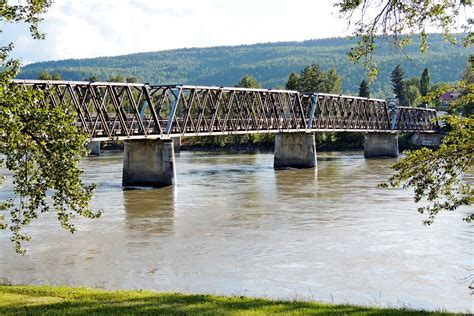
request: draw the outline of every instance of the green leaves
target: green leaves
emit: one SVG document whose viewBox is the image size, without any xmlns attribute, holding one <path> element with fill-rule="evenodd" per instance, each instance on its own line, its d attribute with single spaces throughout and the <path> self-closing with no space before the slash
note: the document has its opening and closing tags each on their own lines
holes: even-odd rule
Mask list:
<svg viewBox="0 0 474 316">
<path fill-rule="evenodd" d="M 460 6 L 468 10 L 472 9 L 472 1 L 458 0 L 427 0 L 423 1 L 411 0 L 407 1 L 389 0 L 374 2 L 367 0 L 340 0 L 335 5 L 339 10 L 341 17 L 348 20 L 348 26 L 356 25 L 353 36 L 359 40 L 349 53 L 350 60 L 356 63 L 362 62 L 369 73 L 369 80 L 373 80 L 376 76 L 378 69 L 374 56 L 376 49 L 381 45 L 376 45 L 376 40 L 389 41 L 397 50 L 413 44 L 413 34 L 420 33 L 419 47 L 421 52 L 427 52 L 429 47 L 426 27 L 433 27 L 441 31 L 446 41 L 456 45 L 456 38 L 449 33 L 457 30 L 460 24 L 458 20 Z M 464 45 L 469 46 L 473 41 L 473 35 L 472 28 L 473 22 L 470 18 L 462 27 L 467 35 L 463 39 Z"/>
<path fill-rule="evenodd" d="M 88 205 L 91 198 L 94 186 L 84 184 L 80 177 L 82 172 L 79 168 L 78 164 L 81 157 L 87 154 L 86 144 L 88 140 L 87 136 L 75 126 L 76 116 L 69 113 L 70 109 L 59 106 L 51 106 L 47 100 L 51 97 L 38 91 L 25 91 L 4 81 L 0 88 L 1 101 L 0 106 L 0 153 L 5 156 L 5 165 L 13 174 L 14 196 L 11 200 L 4 202 L 2 209 L 9 211 L 9 228 L 12 233 L 11 239 L 17 252 L 24 253 L 21 242 L 29 240 L 29 236 L 22 233 L 22 228 L 38 218 L 39 213 L 55 211 L 62 227 L 72 232 L 76 229 L 70 221 L 77 215 L 90 218 L 95 218 L 101 215 L 90 210 Z"/>
<path fill-rule="evenodd" d="M 331 68 L 326 72 L 322 70 L 319 64 L 313 64 L 305 67 L 299 75 L 294 72 L 291 73 L 286 84 L 286 88 L 290 90 L 297 90 L 303 92 L 320 92 L 325 93 L 340 94 L 342 90 L 342 80 L 335 68 Z"/>
<path fill-rule="evenodd" d="M 10 44 L 0 49 L 0 130 L 0 165 L 11 170 L 14 190 L 11 198 L 0 202 L 0 229 L 9 229 L 11 233 L 11 240 L 16 251 L 21 254 L 26 253 L 22 243 L 32 238 L 21 230 L 45 212 L 56 212 L 58 220 L 63 228 L 74 233 L 75 227 L 71 220 L 77 215 L 88 218 L 100 217 L 100 212 L 94 212 L 88 207 L 95 186 L 84 184 L 81 179 L 82 172 L 78 165 L 80 158 L 87 154 L 86 144 L 89 138 L 76 126 L 76 118 L 70 109 L 59 105 L 52 106 L 50 96 L 41 91 L 27 91 L 9 83 L 17 75 L 20 63 L 15 60 L 6 60 L 13 46 Z M 28 22 L 33 38 L 41 38 L 45 36 L 36 29 L 42 19 L 38 16 L 50 6 L 51 1 L 43 0 L 30 0 L 24 5 L 11 6 L 4 2 L 0 2 L 0 18 L 8 22 Z"/>
<path fill-rule="evenodd" d="M 424 206 L 418 208 L 418 212 L 429 215 L 424 223 L 430 225 L 434 220 L 437 214 L 442 211 L 453 211 L 463 205 L 470 205 L 473 200 L 473 193 L 470 185 L 463 180 L 464 175 L 472 171 L 474 152 L 474 118 L 452 115 L 441 118 L 451 127 L 451 131 L 446 135 L 440 147 L 436 150 L 424 148 L 414 151 L 407 152 L 407 157 L 402 159 L 392 167 L 397 173 L 391 177 L 388 182 L 381 185 L 383 187 L 410 187 L 414 189 L 414 202 L 424 202 Z M 474 218 L 474 214 L 470 214 L 464 219 L 469 222 Z"/>
</svg>

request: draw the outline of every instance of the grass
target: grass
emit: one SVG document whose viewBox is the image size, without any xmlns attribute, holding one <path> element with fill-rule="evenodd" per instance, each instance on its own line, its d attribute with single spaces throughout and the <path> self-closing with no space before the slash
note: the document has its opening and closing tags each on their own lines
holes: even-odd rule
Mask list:
<svg viewBox="0 0 474 316">
<path fill-rule="evenodd" d="M 426 312 L 403 309 L 387 309 L 347 305 L 331 305 L 314 302 L 282 301 L 241 297 L 229 297 L 206 295 L 187 295 L 175 293 L 160 293 L 148 291 L 111 291 L 83 288 L 55 287 L 45 286 L 20 286 L 0 285 L 0 315 L 110 315 L 125 314 L 182 315 L 348 315 L 412 315 L 422 313 L 428 315 L 453 315 L 445 312 Z"/>
</svg>

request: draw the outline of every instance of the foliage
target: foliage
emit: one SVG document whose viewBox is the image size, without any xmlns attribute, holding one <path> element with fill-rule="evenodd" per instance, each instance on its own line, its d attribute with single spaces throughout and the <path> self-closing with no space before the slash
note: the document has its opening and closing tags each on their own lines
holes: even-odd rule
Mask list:
<svg viewBox="0 0 474 316">
<path fill-rule="evenodd" d="M 430 76 L 428 68 L 425 68 L 423 71 L 420 81 L 420 94 L 425 97 L 427 95 L 430 88 Z"/>
<path fill-rule="evenodd" d="M 437 98 L 446 91 L 462 91 L 462 96 L 450 104 L 450 115 L 440 118 L 445 121 L 449 128 L 449 131 L 443 140 L 441 146 L 436 150 L 425 148 L 415 151 L 407 152 L 407 157 L 400 160 L 393 168 L 396 172 L 389 180 L 389 184 L 383 184 L 384 187 L 390 186 L 397 187 L 401 185 L 406 188 L 413 187 L 415 194 L 414 198 L 416 202 L 425 201 L 426 205 L 418 208 L 418 212 L 428 214 L 428 218 L 423 222 L 430 225 L 440 211 L 452 211 L 464 205 L 472 205 L 473 197 L 473 192 L 470 185 L 463 180 L 463 176 L 472 171 L 474 152 L 474 114 L 473 110 L 474 100 L 474 82 L 461 81 L 459 84 L 443 87 L 437 91 L 428 94 L 424 101 L 429 102 Z M 465 220 L 471 222 L 474 218 L 474 213 L 469 213 Z"/>
<path fill-rule="evenodd" d="M 402 308 L 389 308 L 354 306 L 345 304 L 341 305 L 293 300 L 288 301 L 252 298 L 240 296 L 223 296 L 192 294 L 166 293 L 160 293 L 149 291 L 108 291 L 95 289 L 41 286 L 0 286 L 0 315 L 29 315 L 33 314 L 46 315 L 202 315 L 328 315 L 368 315 L 381 314 L 393 316 L 400 315 L 419 315 L 420 313 L 428 315 L 455 315 L 447 312 L 427 312 Z"/>
<path fill-rule="evenodd" d="M 261 88 L 260 84 L 257 81 L 254 77 L 247 75 L 245 75 L 235 87 L 248 88 Z"/>
<path fill-rule="evenodd" d="M 408 106 L 416 106 L 419 99 L 421 95 L 419 90 L 416 85 L 411 84 L 411 85 L 407 82 L 405 90 L 406 90 L 406 97 L 408 102 Z"/>
<path fill-rule="evenodd" d="M 397 65 L 393 71 L 391 76 L 392 90 L 395 95 L 398 99 L 401 106 L 406 106 L 408 105 L 408 101 L 405 82 L 404 81 L 404 75 L 405 77 L 404 71 L 401 67 L 400 65 Z"/>
<path fill-rule="evenodd" d="M 293 71 L 289 76 L 287 83 L 285 85 L 286 89 L 291 90 L 296 90 L 298 89 L 299 81 L 299 77 L 297 73 Z"/>
<path fill-rule="evenodd" d="M 38 75 L 38 79 L 43 80 L 61 80 L 61 74 L 57 73 L 50 74 L 48 71 L 43 71 Z"/>
<path fill-rule="evenodd" d="M 428 213 L 428 218 L 425 223 L 430 224 L 439 212 L 445 210 L 452 211 L 463 205 L 472 204 L 472 192 L 468 183 L 463 181 L 463 173 L 471 171 L 473 152 L 473 116 L 472 111 L 474 98 L 472 83 L 464 81 L 455 86 L 444 85 L 430 96 L 423 97 L 421 101 L 425 104 L 438 100 L 441 93 L 451 89 L 462 91 L 462 97 L 450 105 L 451 115 L 444 118 L 450 130 L 437 150 L 425 149 L 410 152 L 394 166 L 396 172 L 385 185 L 410 187 L 414 188 L 416 203 L 426 199 L 427 204 L 417 209 L 423 213 Z M 375 40 L 389 41 L 398 49 L 405 49 L 413 43 L 414 33 L 419 33 L 419 48 L 422 53 L 428 52 L 428 35 L 426 31 L 427 26 L 442 30 L 444 39 L 455 45 L 457 39 L 450 34 L 463 22 L 459 20 L 461 8 L 472 14 L 472 0 L 406 0 L 402 1 L 396 0 L 373 1 L 367 0 L 341 0 L 336 4 L 342 16 L 348 18 L 350 24 L 355 22 L 355 36 L 359 39 L 356 45 L 352 47 L 348 57 L 354 62 L 362 62 L 369 71 L 369 77 L 372 79 L 377 76 L 378 68 L 373 55 L 381 46 Z M 398 65 L 391 75 L 393 90 L 403 106 L 407 104 L 403 88 L 409 88 L 411 97 L 415 97 L 416 93 L 415 89 L 416 85 L 403 83 L 403 73 Z M 474 20 L 470 17 L 464 27 L 466 32 L 462 42 L 467 46 L 474 42 L 474 35 L 471 29 Z M 426 94 L 429 83 L 427 72 L 417 87 Z M 469 77 L 474 67 L 474 58 L 470 55 Z M 472 220 L 474 215 L 470 214 L 465 220 Z"/>
<path fill-rule="evenodd" d="M 71 115 L 70 110 L 59 106 L 54 107 L 38 100 L 49 99 L 48 95 L 40 91 L 26 91 L 9 83 L 19 72 L 19 62 L 7 59 L 13 44 L 1 47 L 2 55 L 0 62 L 2 71 L 0 75 L 0 158 L 0 166 L 6 166 L 12 173 L 14 196 L 4 201 L 0 201 L 0 211 L 9 212 L 8 216 L 0 216 L 0 229 L 10 228 L 11 240 L 17 252 L 24 253 L 22 242 L 31 238 L 22 232 L 22 228 L 38 218 L 41 213 L 55 211 L 58 220 L 65 229 L 74 232 L 75 228 L 71 220 L 76 215 L 92 218 L 100 215 L 90 210 L 88 204 L 92 195 L 93 186 L 87 186 L 80 179 L 81 171 L 78 165 L 79 159 L 87 153 L 86 146 L 88 139 L 75 125 L 75 115 Z M 50 5 L 50 1 L 29 1 L 24 5 L 9 6 L 6 2 L 0 2 L 0 15 L 5 21 L 24 22 L 29 24 L 33 37 L 42 39 L 42 34 L 38 32 L 37 25 L 41 19 L 39 17 Z"/>
<path fill-rule="evenodd" d="M 340 94 L 342 90 L 341 88 L 342 80 L 340 76 L 333 67 L 327 73 L 321 69 L 320 65 L 316 64 L 307 65 L 301 72 L 299 76 L 294 72 L 291 73 L 286 84 L 286 88 L 292 90 L 297 90 L 303 92 L 318 92 L 325 93 Z"/>
<path fill-rule="evenodd" d="M 335 68 L 331 68 L 325 75 L 324 78 L 322 85 L 321 92 L 324 92 L 334 94 L 341 94 L 342 92 L 342 79 L 340 75 L 337 72 Z"/>
<path fill-rule="evenodd" d="M 451 31 L 458 28 L 460 9 L 472 10 L 472 0 L 427 0 L 423 1 L 413 0 L 400 1 L 396 0 L 373 1 L 367 0 L 340 0 L 334 5 L 339 9 L 340 15 L 348 20 L 348 24 L 355 26 L 354 36 L 358 39 L 357 44 L 351 48 L 349 55 L 350 59 L 355 62 L 363 62 L 368 70 L 371 79 L 377 76 L 378 72 L 377 64 L 374 58 L 374 54 L 380 47 L 379 41 L 389 41 L 394 47 L 402 49 L 412 44 L 414 34 L 419 32 L 419 50 L 425 53 L 428 49 L 428 35 L 426 31 L 427 25 L 442 31 L 444 39 L 456 45 L 456 38 L 452 36 Z M 471 29 L 474 20 L 469 19 L 463 27 L 467 34 L 463 39 L 464 46 L 468 46 L 474 42 L 474 35 Z"/>
<path fill-rule="evenodd" d="M 93 75 L 89 77 L 84 79 L 84 81 L 95 82 L 99 81 L 101 80 L 97 77 L 99 76 Z"/>
<path fill-rule="evenodd" d="M 416 203 L 425 200 L 427 204 L 418 208 L 418 212 L 428 214 L 428 218 L 423 223 L 431 224 L 439 212 L 444 210 L 453 211 L 463 205 L 470 205 L 473 199 L 472 192 L 469 184 L 463 181 L 462 175 L 470 171 L 473 162 L 474 148 L 474 121 L 472 117 L 449 116 L 445 118 L 452 128 L 443 140 L 442 145 L 436 150 L 425 148 L 419 150 L 406 152 L 407 157 L 396 163 L 393 168 L 397 173 L 389 179 L 390 186 L 397 187 L 403 184 L 403 188 L 414 187 Z M 470 221 L 474 219 L 474 214 L 470 213 L 464 220 Z"/>
<path fill-rule="evenodd" d="M 358 96 L 361 97 L 370 98 L 370 89 L 368 84 L 367 81 L 363 80 L 361 81 L 359 88 L 359 92 Z"/>
<path fill-rule="evenodd" d="M 347 57 L 347 52 L 355 42 L 348 39 L 332 38 L 294 42 L 287 42 L 221 47 L 181 49 L 119 56 L 44 62 L 30 64 L 22 68 L 19 78 L 35 79 L 41 71 L 45 70 L 51 73 L 60 73 L 65 80 L 81 80 L 95 76 L 96 81 L 104 81 L 119 74 L 124 78 L 134 76 L 141 82 L 148 82 L 152 84 L 179 84 L 233 86 L 245 75 L 251 75 L 265 88 L 283 87 L 293 71 L 299 72 L 309 64 L 319 64 L 324 72 L 334 67 L 343 80 L 341 89 L 344 94 L 357 95 L 360 81 L 367 77 L 362 66 L 352 64 Z M 414 47 L 407 48 L 406 53 L 409 59 L 400 54 L 392 52 L 388 45 L 383 45 L 379 48 L 375 57 L 380 66 L 378 78 L 370 83 L 372 95 L 382 98 L 391 97 L 390 78 L 391 72 L 398 63 L 405 69 L 407 78 L 419 76 L 424 68 L 429 68 L 432 82 L 455 82 L 463 69 L 469 53 L 444 42 L 440 35 L 430 33 L 430 51 L 428 55 L 423 55 Z M 458 39 L 461 35 L 455 35 Z"/>
</svg>

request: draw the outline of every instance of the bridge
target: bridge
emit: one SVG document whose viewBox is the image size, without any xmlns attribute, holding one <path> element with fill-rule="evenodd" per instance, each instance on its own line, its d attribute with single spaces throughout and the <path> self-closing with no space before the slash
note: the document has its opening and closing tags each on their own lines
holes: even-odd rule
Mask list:
<svg viewBox="0 0 474 316">
<path fill-rule="evenodd" d="M 390 107 L 385 100 L 311 92 L 302 93 L 290 90 L 255 89 L 180 85 L 154 85 L 135 83 L 92 82 L 76 81 L 14 80 L 13 84 L 23 89 L 41 90 L 46 92 L 43 104 L 62 106 L 77 117 L 77 125 L 89 135 L 92 143 L 107 140 L 123 140 L 125 144 L 123 186 L 146 186 L 159 187 L 175 183 L 175 176 L 173 140 L 182 137 L 260 133 L 276 133 L 274 165 L 275 169 L 288 167 L 305 168 L 316 166 L 315 132 L 365 132 L 365 157 L 398 156 L 398 132 L 434 133 L 437 129 L 436 110 L 407 107 Z"/>
</svg>

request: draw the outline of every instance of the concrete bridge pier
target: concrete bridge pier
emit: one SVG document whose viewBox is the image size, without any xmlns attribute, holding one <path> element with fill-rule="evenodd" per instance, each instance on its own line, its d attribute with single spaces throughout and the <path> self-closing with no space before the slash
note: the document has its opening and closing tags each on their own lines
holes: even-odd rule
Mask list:
<svg viewBox="0 0 474 316">
<path fill-rule="evenodd" d="M 100 154 L 100 141 L 90 141 L 87 145 L 88 148 L 90 152 L 89 155 L 94 156 L 99 156 Z"/>
<path fill-rule="evenodd" d="M 141 140 L 125 141 L 124 145 L 123 172 L 122 185 L 125 187 L 150 187 L 159 188 L 175 184 L 176 180 L 174 147 L 172 139 L 166 140 L 161 140 Z"/>
<path fill-rule="evenodd" d="M 364 152 L 364 158 L 379 157 L 398 157 L 399 153 L 398 142 L 398 133 L 369 133 L 365 135 Z"/>
<path fill-rule="evenodd" d="M 315 137 L 313 133 L 278 133 L 275 138 L 274 163 L 274 169 L 297 168 L 313 168 L 317 166 L 316 154 Z"/>
<path fill-rule="evenodd" d="M 419 146 L 435 147 L 439 147 L 441 145 L 444 135 L 439 133 L 422 133 L 416 132 L 418 133 L 414 133 L 408 138 L 408 142 L 411 144 Z"/>
<path fill-rule="evenodd" d="M 174 151 L 176 155 L 179 155 L 181 146 L 181 137 L 174 137 L 173 139 L 172 137 L 174 147 Z"/>
</svg>

